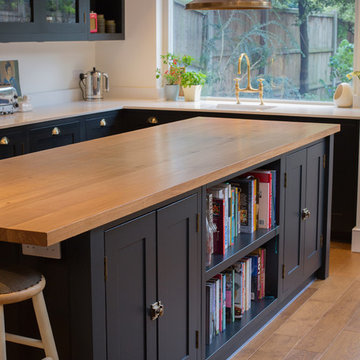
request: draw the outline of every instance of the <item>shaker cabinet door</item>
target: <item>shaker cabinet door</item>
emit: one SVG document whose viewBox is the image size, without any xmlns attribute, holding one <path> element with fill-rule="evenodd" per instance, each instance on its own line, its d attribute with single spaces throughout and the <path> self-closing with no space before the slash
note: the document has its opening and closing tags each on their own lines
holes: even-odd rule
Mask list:
<svg viewBox="0 0 360 360">
<path fill-rule="evenodd" d="M 158 320 L 159 348 L 159 360 L 178 359 L 196 359 L 196 333 L 199 329 L 200 315 L 199 301 L 200 281 L 200 269 L 199 252 L 200 238 L 196 228 L 197 210 L 197 196 L 194 195 L 159 210 L 157 219 L 158 235 L 158 297 L 164 305 L 164 315 Z"/>
<path fill-rule="evenodd" d="M 128 222 L 105 232 L 105 254 L 107 261 L 106 297 L 107 325 L 107 360 L 148 360 L 157 358 L 156 339 L 156 321 L 151 320 L 149 312 L 150 305 L 156 302 L 156 254 L 155 211 L 144 216 Z"/>
<path fill-rule="evenodd" d="M 324 165 L 325 145 L 324 141 L 307 149 L 307 164 L 306 187 L 306 207 L 310 213 L 309 217 L 304 220 L 304 273 L 305 277 L 309 276 L 321 266 L 321 240 L 324 235 L 324 225 L 323 221 L 324 217 L 324 192 L 325 170 Z"/>
<path fill-rule="evenodd" d="M 286 170 L 286 180 L 284 212 L 285 213 L 284 230 L 284 265 L 283 274 L 284 278 L 283 285 L 283 292 L 287 293 L 296 288 L 300 283 L 303 276 L 303 252 L 304 246 L 302 238 L 304 222 L 302 220 L 302 210 L 305 209 L 305 192 L 306 170 L 306 150 L 301 150 L 286 157 L 285 172 Z"/>
</svg>

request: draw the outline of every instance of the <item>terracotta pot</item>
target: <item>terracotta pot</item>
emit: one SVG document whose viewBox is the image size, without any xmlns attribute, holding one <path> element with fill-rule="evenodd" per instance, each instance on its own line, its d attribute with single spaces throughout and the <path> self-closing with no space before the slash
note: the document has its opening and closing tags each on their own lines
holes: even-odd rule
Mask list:
<svg viewBox="0 0 360 360">
<path fill-rule="evenodd" d="M 193 85 L 189 87 L 183 87 L 184 93 L 184 97 L 185 101 L 196 101 L 194 102 L 200 101 L 200 97 L 202 86 L 203 85 Z"/>
</svg>

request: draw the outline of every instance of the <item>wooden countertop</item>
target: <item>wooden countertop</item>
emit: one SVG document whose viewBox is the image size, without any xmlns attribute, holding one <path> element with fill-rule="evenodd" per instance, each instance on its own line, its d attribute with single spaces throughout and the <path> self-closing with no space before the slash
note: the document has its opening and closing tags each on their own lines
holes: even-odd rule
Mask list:
<svg viewBox="0 0 360 360">
<path fill-rule="evenodd" d="M 171 198 L 198 187 L 332 134 L 341 130 L 339 125 L 307 123 L 280 122 L 198 117 L 191 119 L 40 152 L 0 161 L 1 174 L 0 185 L 0 241 L 42 245 L 51 245 Z"/>
</svg>

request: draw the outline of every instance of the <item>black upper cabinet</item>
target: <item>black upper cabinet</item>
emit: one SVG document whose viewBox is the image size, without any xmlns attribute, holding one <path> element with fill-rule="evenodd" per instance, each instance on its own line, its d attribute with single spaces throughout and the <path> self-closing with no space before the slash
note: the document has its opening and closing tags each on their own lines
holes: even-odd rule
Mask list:
<svg viewBox="0 0 360 360">
<path fill-rule="evenodd" d="M 0 5 L 0 42 L 41 41 L 69 41 L 92 40 L 117 40 L 124 39 L 124 0 L 117 1 L 103 0 L 71 0 L 70 9 L 68 3 L 65 10 L 64 0 L 24 0 L 20 6 L 17 1 L 13 1 L 9 0 Z M 116 33 L 90 33 L 90 9 L 100 14 L 104 14 L 106 20 L 114 20 L 116 24 Z"/>
</svg>

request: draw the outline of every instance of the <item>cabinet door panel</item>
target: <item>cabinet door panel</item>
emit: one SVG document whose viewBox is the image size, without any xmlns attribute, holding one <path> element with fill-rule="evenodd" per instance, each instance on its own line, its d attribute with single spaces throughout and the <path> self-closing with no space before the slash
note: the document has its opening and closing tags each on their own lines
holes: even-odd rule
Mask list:
<svg viewBox="0 0 360 360">
<path fill-rule="evenodd" d="M 303 275 L 303 244 L 302 237 L 304 224 L 301 218 L 301 212 L 305 205 L 306 155 L 306 150 L 302 150 L 286 157 L 286 167 L 287 185 L 285 189 L 285 204 L 284 241 L 284 260 L 285 272 L 283 292 L 291 291 L 301 280 Z"/>
<path fill-rule="evenodd" d="M 150 305 L 156 301 L 156 239 L 155 226 L 156 222 L 155 213 L 151 213 L 110 230 L 105 233 L 105 253 L 107 257 L 108 271 L 106 286 L 107 326 L 107 360 L 137 360 L 156 359 L 156 321 L 151 320 L 148 311 Z"/>
<path fill-rule="evenodd" d="M 200 264 L 198 260 L 199 248 L 199 237 L 196 231 L 197 196 L 195 195 L 173 204 L 158 211 L 158 296 L 165 306 L 164 315 L 158 320 L 159 348 L 159 360 L 177 359 L 195 359 L 196 355 L 195 342 L 195 332 L 198 328 L 200 309 L 195 308 L 198 301 L 198 292 L 200 288 L 200 278 L 199 274 Z"/>
<path fill-rule="evenodd" d="M 305 230 L 304 235 L 304 271 L 305 277 L 309 276 L 321 266 L 321 249 L 320 238 L 323 234 L 323 220 L 324 198 L 324 176 L 323 157 L 325 153 L 325 143 L 323 142 L 307 149 L 306 204 L 306 208 L 310 210 L 311 214 L 309 218 L 304 221 Z"/>
</svg>

